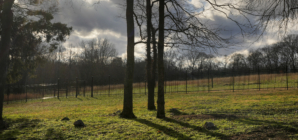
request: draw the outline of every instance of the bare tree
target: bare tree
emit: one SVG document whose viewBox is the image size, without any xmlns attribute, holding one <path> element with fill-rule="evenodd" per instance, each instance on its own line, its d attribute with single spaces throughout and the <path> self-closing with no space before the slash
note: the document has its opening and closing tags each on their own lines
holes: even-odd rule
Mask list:
<svg viewBox="0 0 298 140">
<path fill-rule="evenodd" d="M 146 71 L 148 83 L 148 110 L 156 110 L 156 108 L 154 102 L 154 90 L 155 80 L 153 76 L 154 70 L 153 71 L 152 66 L 151 49 L 151 35 L 152 31 L 151 26 L 152 23 L 151 22 L 152 13 L 151 4 L 151 0 L 146 0 L 147 25 L 147 46 L 146 50 L 147 54 L 147 69 Z"/>
<path fill-rule="evenodd" d="M 164 65 L 163 61 L 164 49 L 164 38 L 165 40 L 164 32 L 165 18 L 164 20 L 165 14 L 164 15 L 165 5 L 165 0 L 160 0 L 159 3 L 159 30 L 158 55 L 158 90 L 157 109 L 157 118 L 165 118 L 165 112 L 164 89 Z"/>
<path fill-rule="evenodd" d="M 258 50 L 253 51 L 251 50 L 247 58 L 248 63 L 253 70 L 257 70 L 259 66 L 261 66 L 263 63 L 263 54 Z"/>
<path fill-rule="evenodd" d="M 5 124 L 3 120 L 3 106 L 4 94 L 4 90 L 6 82 L 7 68 L 8 64 L 7 64 L 9 57 L 8 55 L 11 43 L 11 38 L 10 40 L 12 27 L 13 19 L 12 6 L 14 2 L 14 0 L 1 0 L 0 3 L 0 7 L 2 12 L 1 17 L 1 23 L 2 23 L 1 27 L 2 31 L 1 36 L 0 57 L 0 67 L 1 65 L 0 72 L 0 129 L 5 127 Z"/>
<path fill-rule="evenodd" d="M 283 50 L 284 53 L 283 53 L 289 60 L 289 64 L 290 64 L 292 69 L 295 70 L 296 70 L 296 66 L 295 64 L 296 60 L 296 56 L 298 48 L 298 35 L 297 35 L 291 34 L 293 35 L 289 35 L 283 38 L 283 46 L 284 46 L 282 50 Z"/>
<path fill-rule="evenodd" d="M 274 44 L 270 46 L 266 46 L 263 48 L 261 50 L 263 54 L 264 60 L 264 64 L 265 62 L 266 67 L 273 69 L 273 68 L 277 69 L 279 67 L 280 57 L 279 51 L 280 47 L 280 43 L 275 43 L 277 44 Z"/>
<path fill-rule="evenodd" d="M 198 62 L 200 58 L 199 53 L 194 47 L 191 47 L 191 49 L 187 50 L 187 53 L 185 53 L 185 57 L 188 62 L 188 64 L 192 72 L 194 71 L 195 67 L 196 67 Z"/>
<path fill-rule="evenodd" d="M 235 68 L 235 69 L 239 70 L 246 67 L 247 65 L 245 56 L 242 54 L 236 53 L 232 55 L 230 59 L 230 63 L 231 61 L 230 66 L 231 68 Z"/>
<path fill-rule="evenodd" d="M 126 118 L 135 118 L 135 116 L 133 112 L 133 98 L 132 94 L 133 88 L 133 83 L 134 63 L 134 44 L 135 46 L 134 35 L 135 31 L 134 30 L 134 25 L 133 12 L 134 0 L 126 0 L 127 9 L 126 10 L 127 31 L 127 59 L 125 80 L 124 87 L 124 95 L 123 110 L 120 115 L 121 117 Z"/>
<path fill-rule="evenodd" d="M 278 25 L 279 29 L 283 29 L 287 30 L 289 23 L 293 22 L 297 22 L 298 6 L 298 1 L 296 0 L 250 0 L 248 1 L 246 0 L 241 1 L 243 2 L 245 7 L 241 7 L 240 9 L 236 9 L 242 11 L 251 15 L 257 16 L 259 22 L 258 23 L 258 27 L 264 29 L 268 28 L 268 24 L 272 23 L 274 25 Z"/>
</svg>

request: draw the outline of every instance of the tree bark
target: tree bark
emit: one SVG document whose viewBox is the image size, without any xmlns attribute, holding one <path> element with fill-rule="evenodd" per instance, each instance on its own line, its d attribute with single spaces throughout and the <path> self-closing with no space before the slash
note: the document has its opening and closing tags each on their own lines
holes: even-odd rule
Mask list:
<svg viewBox="0 0 298 140">
<path fill-rule="evenodd" d="M 164 64 L 163 60 L 164 48 L 164 10 L 165 2 L 164 0 L 160 0 L 159 3 L 159 35 L 158 52 L 158 92 L 157 109 L 157 118 L 165 118 L 165 109 L 164 92 Z"/>
<path fill-rule="evenodd" d="M 152 18 L 151 12 L 152 14 L 151 7 L 151 0 L 146 0 L 147 18 L 147 49 L 146 47 L 147 55 L 147 70 L 148 88 L 148 110 L 156 110 L 154 99 L 154 80 L 152 76 L 153 71 L 152 66 L 151 49 L 151 16 Z"/>
<path fill-rule="evenodd" d="M 153 61 L 152 66 L 153 64 L 152 69 L 152 73 L 153 87 L 153 91 L 154 93 L 154 89 L 156 85 L 156 75 L 157 59 L 157 52 L 156 37 L 156 31 L 154 29 L 152 23 L 151 25 L 152 34 L 153 46 Z"/>
<path fill-rule="evenodd" d="M 4 93 L 6 82 L 8 64 L 9 56 L 8 56 L 11 43 L 11 34 L 13 18 L 13 14 L 11 9 L 14 2 L 14 0 L 5 0 L 3 1 L 5 2 L 1 1 L 0 2 L 2 2 L 0 5 L 3 9 L 2 10 L 2 14 L 1 18 L 2 26 L 1 42 L 0 51 L 0 128 L 4 128 L 3 113 L 3 109 Z"/>
<path fill-rule="evenodd" d="M 135 118 L 135 116 L 133 112 L 133 93 L 132 95 L 133 89 L 133 83 L 134 63 L 134 25 L 133 12 L 134 0 L 127 0 L 126 18 L 127 24 L 127 60 L 126 71 L 124 87 L 124 99 L 123 110 L 121 114 L 120 113 L 120 117 L 125 118 Z"/>
</svg>

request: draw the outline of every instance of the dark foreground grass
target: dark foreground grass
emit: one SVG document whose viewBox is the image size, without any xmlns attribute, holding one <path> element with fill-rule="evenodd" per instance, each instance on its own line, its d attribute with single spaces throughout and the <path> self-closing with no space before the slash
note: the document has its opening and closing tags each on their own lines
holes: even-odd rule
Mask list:
<svg viewBox="0 0 298 140">
<path fill-rule="evenodd" d="M 34 100 L 27 103 L 16 103 L 4 106 L 4 116 L 5 120 L 9 125 L 8 129 L 0 131 L 0 139 L 6 140 L 17 139 L 48 139 L 117 139 L 298 139 L 298 93 L 297 89 L 289 90 L 272 90 L 260 91 L 252 90 L 233 92 L 228 91 L 224 92 L 216 92 L 206 93 L 204 92 L 184 94 L 186 93 L 168 93 L 165 95 L 166 103 L 166 119 L 156 119 L 156 111 L 146 111 L 147 96 L 138 94 L 134 95 L 134 112 L 138 119 L 125 119 L 119 118 L 115 112 L 122 109 L 123 96 L 115 95 L 109 97 L 104 95 L 92 98 L 90 97 L 66 98 L 42 100 Z M 82 128 L 75 128 L 73 122 L 79 119 L 83 120 L 86 126 Z M 208 130 L 203 127 L 205 122 L 212 122 L 216 125 L 216 129 L 212 130 Z M 68 117 L 71 121 L 60 121 L 64 117 Z M 172 112 L 168 112 L 171 108 L 175 108 L 179 111 Z"/>
</svg>

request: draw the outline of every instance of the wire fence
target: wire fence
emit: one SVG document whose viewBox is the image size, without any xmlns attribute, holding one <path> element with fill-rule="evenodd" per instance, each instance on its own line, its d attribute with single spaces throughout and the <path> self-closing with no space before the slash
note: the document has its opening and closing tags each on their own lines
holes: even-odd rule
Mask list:
<svg viewBox="0 0 298 140">
<path fill-rule="evenodd" d="M 200 92 L 227 91 L 233 92 L 239 90 L 254 90 L 277 89 L 281 89 L 298 88 L 298 72 L 294 69 L 275 70 L 269 69 L 258 69 L 252 70 L 253 69 L 236 70 L 232 69 L 224 70 L 202 70 L 194 72 L 187 72 L 177 74 L 173 74 L 165 72 L 165 76 L 164 89 L 165 93 L 179 93 Z M 6 86 L 6 93 L 4 96 L 4 100 L 7 104 L 11 102 L 22 101 L 26 101 L 34 99 L 62 98 L 83 96 L 84 97 L 92 97 L 102 95 L 112 96 L 113 95 L 120 95 L 124 93 L 124 81 L 110 76 L 97 76 L 92 77 L 86 77 L 87 80 L 75 78 L 71 79 L 57 79 L 56 83 L 39 82 L 27 84 L 12 84 Z M 133 94 L 147 94 L 147 81 L 145 77 L 135 77 L 133 85 Z M 157 92 L 158 83 L 156 80 L 155 92 Z"/>
</svg>

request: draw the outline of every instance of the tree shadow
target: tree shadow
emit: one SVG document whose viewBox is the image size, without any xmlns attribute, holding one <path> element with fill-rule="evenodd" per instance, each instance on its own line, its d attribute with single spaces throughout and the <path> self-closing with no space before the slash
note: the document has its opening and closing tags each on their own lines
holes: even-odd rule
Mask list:
<svg viewBox="0 0 298 140">
<path fill-rule="evenodd" d="M 75 98 L 78 100 L 83 101 L 81 98 Z"/>
<path fill-rule="evenodd" d="M 202 127 L 189 124 L 189 123 L 182 122 L 171 118 L 167 118 L 167 117 L 163 119 L 165 121 L 178 124 L 184 127 L 190 128 L 196 131 L 204 133 L 207 135 L 214 137 L 216 137 L 222 139 L 228 139 L 228 136 L 225 135 L 220 133 L 210 131 Z"/>
<path fill-rule="evenodd" d="M 184 113 L 182 112 L 177 109 L 173 108 L 174 109 L 170 109 L 168 112 L 172 113 L 174 115 L 187 115 L 187 113 Z"/>
<path fill-rule="evenodd" d="M 98 100 L 98 98 L 96 97 L 91 97 L 93 98 Z"/>
<path fill-rule="evenodd" d="M 180 140 L 184 140 L 191 139 L 191 138 L 176 131 L 170 128 L 168 128 L 164 126 L 157 124 L 154 123 L 150 121 L 143 119 L 131 119 L 133 120 L 141 123 L 146 125 L 150 127 L 152 127 L 159 130 L 168 135 L 172 137 L 177 138 Z"/>
<path fill-rule="evenodd" d="M 254 112 L 252 113 L 259 116 L 265 116 L 265 118 L 272 116 L 272 115 L 281 114 L 287 115 L 288 114 L 292 114 L 297 109 L 285 109 L 283 108 L 279 109 L 272 108 L 268 109 L 247 109 L 239 110 L 236 112 L 225 111 L 228 113 L 223 113 L 228 115 L 226 116 L 232 116 L 232 118 L 232 119 L 241 123 L 247 124 L 250 125 L 274 125 L 283 126 L 287 125 L 292 127 L 296 129 L 298 129 L 298 122 L 294 122 L 294 120 L 290 120 L 293 122 L 282 122 L 267 120 L 255 119 L 247 116 L 246 114 Z M 220 112 L 211 112 L 214 113 L 218 113 Z M 236 117 L 233 118 L 233 116 L 234 116 Z M 221 115 L 222 113 L 220 111 Z M 232 114 L 233 114 L 235 115 L 231 115 Z"/>
<path fill-rule="evenodd" d="M 4 130 L 0 130 L 0 138 L 7 139 L 12 139 L 10 140 L 17 139 L 17 136 L 21 134 L 20 130 L 27 129 L 32 129 L 38 126 L 41 121 L 42 120 L 35 119 L 31 120 L 27 118 L 23 117 L 21 118 L 13 119 L 9 119 L 5 118 L 4 120 L 8 125 L 9 126 L 8 128 Z"/>
<path fill-rule="evenodd" d="M 61 132 L 56 131 L 54 128 L 50 128 L 48 129 L 47 130 L 45 135 L 45 139 L 49 139 L 47 140 L 52 139 L 65 139 L 63 136 L 65 135 Z"/>
<path fill-rule="evenodd" d="M 286 129 L 290 128 L 289 126 L 293 127 L 290 129 L 294 129 L 298 130 L 298 123 L 295 124 L 295 123 L 278 122 L 274 121 L 264 120 L 260 120 L 248 118 L 243 118 L 241 119 L 237 119 L 234 121 L 238 121 L 238 122 L 250 125 L 275 125 L 281 128 L 285 128 Z M 297 132 L 298 134 L 298 131 Z"/>
</svg>

